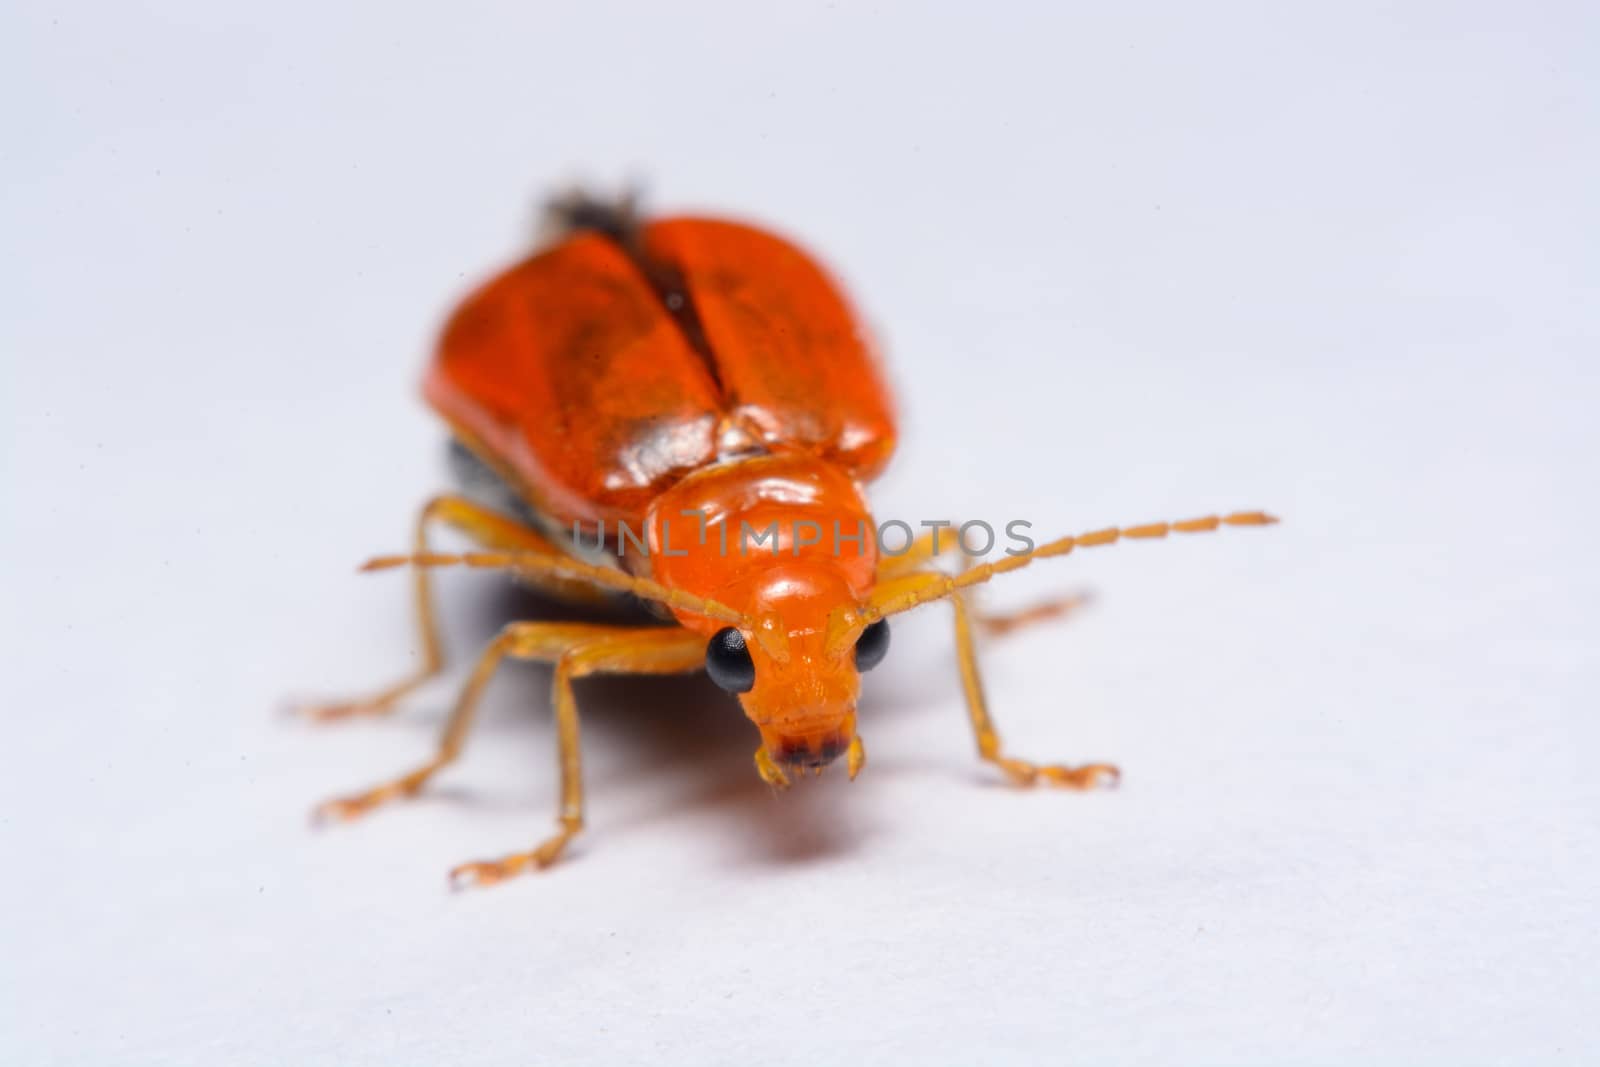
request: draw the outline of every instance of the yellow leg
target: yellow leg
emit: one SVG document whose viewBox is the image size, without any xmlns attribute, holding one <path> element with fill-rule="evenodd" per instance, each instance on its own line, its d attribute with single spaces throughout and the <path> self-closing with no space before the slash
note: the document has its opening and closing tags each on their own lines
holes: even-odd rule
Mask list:
<svg viewBox="0 0 1600 1067">
<path fill-rule="evenodd" d="M 959 671 L 980 757 L 999 766 L 1015 783 L 1031 786 L 1042 780 L 1051 784 L 1069 788 L 1086 789 L 1101 785 L 1115 785 L 1121 774 L 1114 765 L 1099 763 L 1074 767 L 1062 765 L 1039 765 L 1003 754 L 999 735 L 989 712 L 978 668 L 974 629 L 978 621 L 974 618 L 963 591 L 950 597 L 955 614 L 955 636 Z M 946 580 L 942 571 L 925 571 L 903 574 L 881 584 L 873 592 L 874 598 L 890 599 Z M 1002 625 L 1021 625 L 1013 619 L 1002 619 Z M 1039 608 L 1021 615 L 1038 614 Z M 1059 614 L 1062 609 L 1052 609 L 1049 614 Z"/>
<path fill-rule="evenodd" d="M 559 833 L 531 850 L 494 861 L 464 864 L 451 872 L 456 885 L 493 883 L 532 867 L 543 867 L 553 862 L 584 823 L 578 715 L 571 684 L 574 679 L 597 673 L 665 674 L 694 671 L 703 664 L 705 645 L 699 636 L 677 627 L 625 627 L 562 623 L 513 623 L 504 628 L 485 650 L 450 715 L 434 757 L 412 771 L 362 793 L 331 801 L 316 809 L 319 819 L 350 819 L 388 801 L 417 793 L 425 783 L 458 756 L 473 723 L 481 692 L 504 657 L 539 660 L 555 663 L 552 700 L 557 726 L 560 774 Z"/>
<path fill-rule="evenodd" d="M 1091 598 L 1086 594 L 1062 596 L 1043 601 L 1015 612 L 1002 614 L 974 613 L 972 621 L 978 629 L 990 636 L 1004 636 L 1037 623 L 1065 617 L 1089 603 Z"/>
<path fill-rule="evenodd" d="M 425 683 L 444 669 L 443 651 L 435 615 L 430 575 L 426 568 L 414 569 L 413 589 L 423 661 L 417 670 L 398 681 L 362 698 L 310 706 L 303 711 L 309 717 L 324 721 L 391 712 L 401 699 Z M 414 530 L 414 548 L 419 554 L 429 551 L 428 529 L 438 521 L 453 526 L 488 548 L 561 553 L 560 549 L 536 530 L 460 496 L 444 495 L 431 499 L 419 513 Z M 592 596 L 594 591 L 581 587 Z"/>
<path fill-rule="evenodd" d="M 1039 765 L 1002 754 L 999 735 L 990 716 L 978 669 L 972 622 L 963 596 L 958 594 L 952 598 L 955 614 L 958 663 L 963 687 L 980 757 L 999 766 L 1016 784 L 1032 786 L 1042 779 L 1050 784 L 1073 789 L 1088 789 L 1103 785 L 1115 785 L 1120 779 L 1120 770 L 1112 764 L 1095 763 L 1075 767 L 1057 764 Z"/>
</svg>

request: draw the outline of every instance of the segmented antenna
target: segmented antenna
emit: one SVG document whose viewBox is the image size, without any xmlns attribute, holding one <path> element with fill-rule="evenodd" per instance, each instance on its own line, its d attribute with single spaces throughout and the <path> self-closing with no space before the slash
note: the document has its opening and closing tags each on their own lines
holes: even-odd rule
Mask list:
<svg viewBox="0 0 1600 1067">
<path fill-rule="evenodd" d="M 1274 524 L 1279 520 L 1265 512 L 1251 511 L 1172 522 L 1161 522 L 1123 528 L 1109 528 L 1064 538 L 1041 545 L 1029 552 L 973 567 L 957 575 L 928 575 L 907 589 L 907 583 L 891 583 L 883 589 L 881 596 L 874 596 L 862 612 L 867 622 L 907 611 L 920 605 L 948 597 L 963 589 L 983 583 L 998 575 L 1020 569 L 1040 559 L 1067 555 L 1075 549 L 1111 545 L 1122 539 L 1163 539 L 1170 533 L 1190 534 L 1212 532 L 1223 526 L 1262 526 Z"/>
</svg>

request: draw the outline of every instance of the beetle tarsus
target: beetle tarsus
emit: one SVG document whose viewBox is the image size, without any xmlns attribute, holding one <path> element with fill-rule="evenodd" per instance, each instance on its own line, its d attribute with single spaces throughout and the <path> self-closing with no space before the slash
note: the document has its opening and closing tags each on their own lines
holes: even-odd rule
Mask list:
<svg viewBox="0 0 1600 1067">
<path fill-rule="evenodd" d="M 1088 764 L 1074 767 L 1060 764 L 1038 765 L 1024 760 L 1000 756 L 993 760 L 1015 784 L 1028 787 L 1042 783 L 1058 787 L 1084 791 L 1100 788 L 1115 788 L 1120 784 L 1121 772 L 1115 765 L 1103 763 Z"/>
<path fill-rule="evenodd" d="M 320 723 L 333 722 L 356 718 L 373 717 L 390 714 L 396 709 L 401 700 L 438 674 L 438 663 L 431 656 L 429 662 L 420 670 L 396 683 L 364 697 L 339 701 L 311 702 L 296 704 L 289 709 L 293 715 Z"/>
<path fill-rule="evenodd" d="M 498 860 L 469 862 L 453 868 L 448 875 L 451 889 L 457 891 L 469 888 L 492 886 L 529 870 L 542 870 L 554 864 L 563 854 L 567 845 L 583 826 L 575 820 L 565 823 L 560 831 L 531 851 L 509 855 Z"/>
<path fill-rule="evenodd" d="M 313 820 L 319 824 L 338 821 L 350 821 L 392 800 L 415 796 L 433 775 L 449 762 L 449 756 L 441 756 L 399 777 L 358 794 L 332 799 L 318 806 L 313 813 Z"/>
<path fill-rule="evenodd" d="M 288 709 L 291 715 L 318 723 L 328 723 L 386 715 L 395 709 L 396 700 L 361 699 L 357 700 L 297 704 Z"/>
</svg>

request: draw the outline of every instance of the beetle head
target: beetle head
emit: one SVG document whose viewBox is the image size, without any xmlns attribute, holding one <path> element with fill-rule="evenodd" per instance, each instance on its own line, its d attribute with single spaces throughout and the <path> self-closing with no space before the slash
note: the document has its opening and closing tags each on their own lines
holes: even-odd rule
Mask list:
<svg viewBox="0 0 1600 1067">
<path fill-rule="evenodd" d="M 707 669 L 716 684 L 738 694 L 743 710 L 760 731 L 765 759 L 786 772 L 817 771 L 850 750 L 856 735 L 856 704 L 860 688 L 857 643 L 864 629 L 850 586 L 839 569 L 819 560 L 801 560 L 765 569 L 723 596 L 744 609 L 755 626 L 748 630 L 731 627 L 716 632 L 708 646 Z"/>
</svg>

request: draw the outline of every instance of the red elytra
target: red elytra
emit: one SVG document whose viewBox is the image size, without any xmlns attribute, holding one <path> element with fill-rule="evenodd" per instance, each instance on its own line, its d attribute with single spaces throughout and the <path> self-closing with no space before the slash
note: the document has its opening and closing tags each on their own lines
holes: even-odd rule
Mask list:
<svg viewBox="0 0 1600 1067">
<path fill-rule="evenodd" d="M 474 450 L 503 473 L 531 504 L 557 521 L 641 520 L 661 491 L 685 476 L 729 457 L 759 451 L 819 458 L 864 481 L 880 473 L 894 449 L 895 427 L 891 401 L 865 330 L 840 290 L 813 260 L 785 240 L 748 226 L 708 219 L 671 219 L 640 225 L 628 248 L 600 232 L 582 232 L 507 271 L 469 297 L 450 319 L 424 385 L 428 400 Z"/>
</svg>

